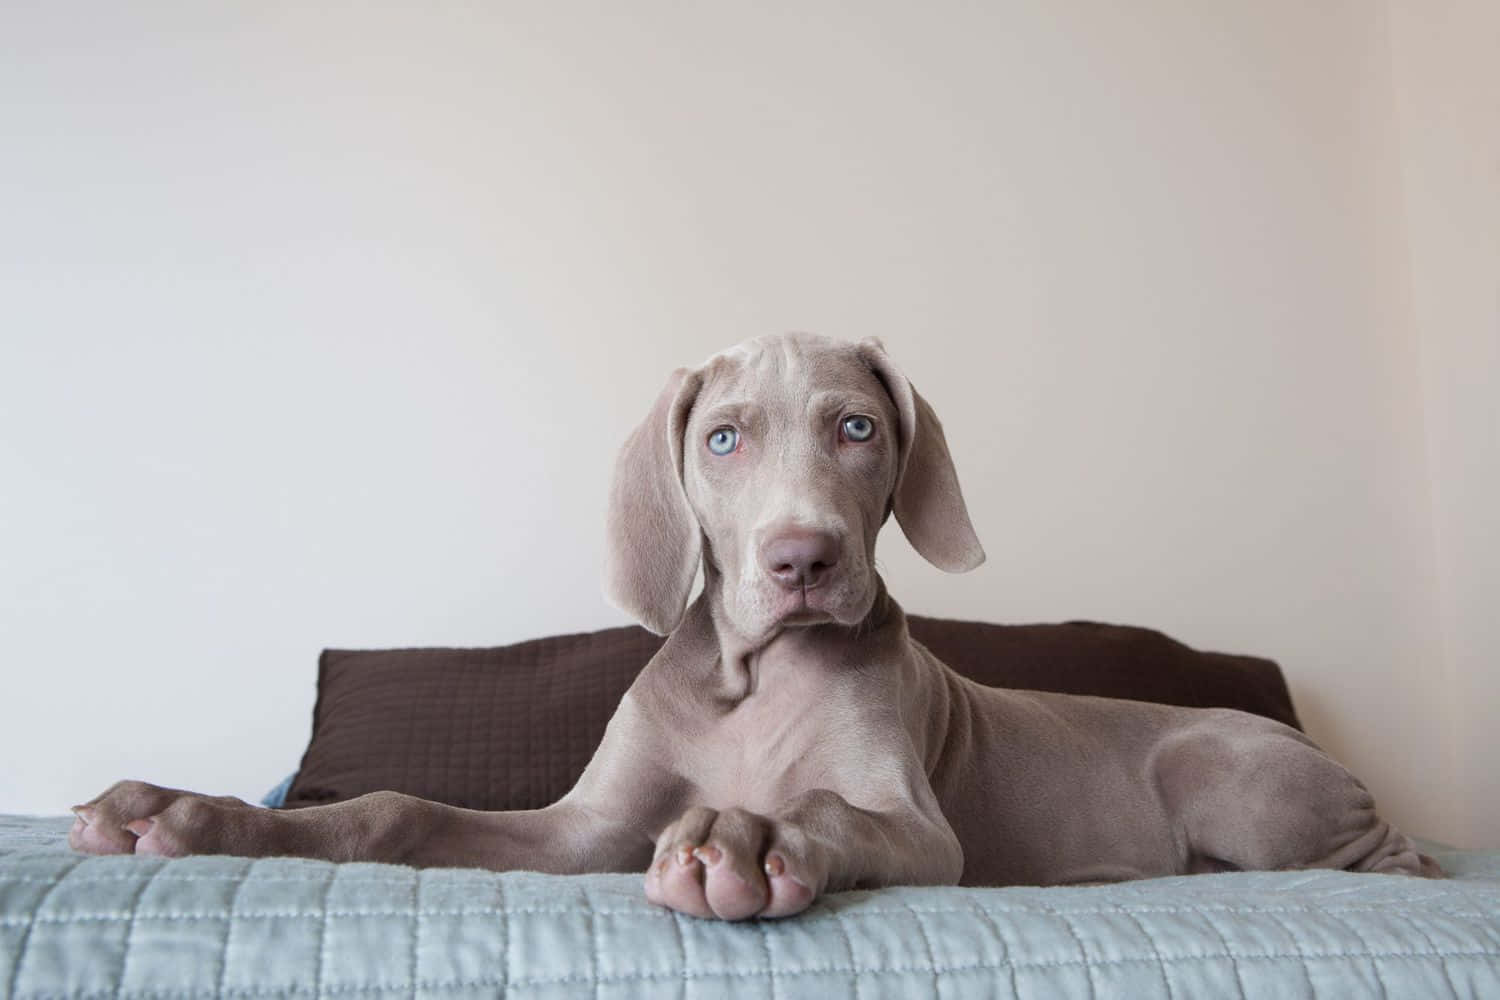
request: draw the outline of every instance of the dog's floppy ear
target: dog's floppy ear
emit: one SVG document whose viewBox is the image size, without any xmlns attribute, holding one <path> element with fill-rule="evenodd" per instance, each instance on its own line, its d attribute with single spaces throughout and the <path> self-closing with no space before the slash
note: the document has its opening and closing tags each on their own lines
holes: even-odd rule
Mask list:
<svg viewBox="0 0 1500 1000">
<path fill-rule="evenodd" d="M 670 376 L 647 417 L 626 440 L 616 460 L 607 518 L 606 589 L 609 599 L 656 634 L 668 634 L 681 621 L 700 558 L 702 532 L 685 494 L 682 477 L 682 439 L 687 418 L 703 381 L 701 372 L 680 368 Z"/>
<path fill-rule="evenodd" d="M 971 523 L 941 425 L 934 411 L 890 361 L 880 341 L 870 337 L 859 344 L 860 353 L 896 404 L 900 420 L 898 470 L 893 499 L 895 518 L 917 552 L 941 570 L 957 573 L 974 569 L 984 561 L 985 554 Z"/>
</svg>

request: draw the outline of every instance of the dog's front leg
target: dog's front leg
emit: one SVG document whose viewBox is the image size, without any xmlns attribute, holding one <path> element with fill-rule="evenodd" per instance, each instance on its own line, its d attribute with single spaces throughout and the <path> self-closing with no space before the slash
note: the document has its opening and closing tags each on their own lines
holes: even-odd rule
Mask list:
<svg viewBox="0 0 1500 1000">
<path fill-rule="evenodd" d="M 377 792 L 339 803 L 292 810 L 262 809 L 231 797 L 208 796 L 126 780 L 79 808 L 69 841 L 75 849 L 97 854 L 133 853 L 173 857 L 191 854 L 229 854 L 252 857 L 291 855 L 337 861 L 371 861 L 428 866 L 473 866 L 499 870 L 522 869 L 562 873 L 641 869 L 650 857 L 651 842 L 639 828 L 570 796 L 542 810 L 487 812 L 463 809 L 389 791 Z"/>
<path fill-rule="evenodd" d="M 470 866 L 501 870 L 523 869 L 559 873 L 643 870 L 651 858 L 652 836 L 681 797 L 682 780 L 661 765 L 655 730 L 628 692 L 606 729 L 603 741 L 572 791 L 547 808 L 526 811 L 484 812 L 437 803 L 392 791 L 375 792 L 339 803 L 289 810 L 257 808 L 230 796 L 208 796 L 136 781 L 121 781 L 74 811 L 77 817 L 68 839 L 75 849 L 95 854 L 139 853 L 173 857 L 191 854 L 229 854 L 253 857 L 290 855 L 337 861 L 372 861 L 428 866 Z"/>
<path fill-rule="evenodd" d="M 964 862 L 958 840 L 934 803 L 895 802 L 881 808 L 861 808 L 832 790 L 815 789 L 802 793 L 773 815 L 761 815 L 737 808 L 721 810 L 693 806 L 658 835 L 655 855 L 647 872 L 646 893 L 651 901 L 694 916 L 733 920 L 755 917 L 783 917 L 803 911 L 822 891 L 900 884 L 957 884 Z"/>
</svg>

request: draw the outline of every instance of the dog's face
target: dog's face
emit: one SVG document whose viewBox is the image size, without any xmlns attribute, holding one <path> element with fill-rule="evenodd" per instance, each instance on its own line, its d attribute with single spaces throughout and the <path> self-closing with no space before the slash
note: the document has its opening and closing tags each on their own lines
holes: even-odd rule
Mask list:
<svg viewBox="0 0 1500 1000">
<path fill-rule="evenodd" d="M 675 371 L 646 420 L 628 439 L 617 462 L 610 507 L 608 587 L 611 597 L 655 632 L 666 633 L 681 619 L 701 553 L 733 629 L 752 642 L 768 638 L 781 628 L 827 622 L 852 625 L 866 617 L 878 591 L 873 556 L 878 531 L 891 510 L 918 551 L 943 570 L 971 570 L 985 558 L 968 517 L 938 419 L 872 339 L 855 344 L 803 334 L 755 339 L 716 356 L 697 369 Z"/>
<path fill-rule="evenodd" d="M 875 539 L 890 509 L 898 468 L 900 434 L 895 402 L 854 345 L 799 337 L 756 341 L 713 358 L 702 370 L 702 383 L 683 429 L 682 472 L 686 497 L 702 531 L 704 558 L 719 572 L 722 608 L 739 633 L 755 641 L 783 626 L 832 621 L 850 626 L 866 617 L 877 591 L 873 566 Z"/>
</svg>

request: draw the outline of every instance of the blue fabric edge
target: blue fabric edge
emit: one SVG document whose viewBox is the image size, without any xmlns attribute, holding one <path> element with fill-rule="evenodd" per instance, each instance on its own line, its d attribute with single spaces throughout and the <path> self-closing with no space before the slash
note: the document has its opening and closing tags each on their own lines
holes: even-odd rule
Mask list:
<svg viewBox="0 0 1500 1000">
<path fill-rule="evenodd" d="M 285 803 L 286 798 L 292 784 L 298 773 L 294 772 L 286 777 L 263 796 L 260 801 L 261 805 L 270 808 L 281 808 Z"/>
</svg>

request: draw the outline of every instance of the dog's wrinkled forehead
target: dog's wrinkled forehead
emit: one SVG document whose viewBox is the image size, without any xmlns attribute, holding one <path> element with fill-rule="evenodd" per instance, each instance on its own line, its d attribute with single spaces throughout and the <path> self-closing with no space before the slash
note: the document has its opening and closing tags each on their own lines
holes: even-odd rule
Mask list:
<svg viewBox="0 0 1500 1000">
<path fill-rule="evenodd" d="M 769 402 L 800 410 L 814 394 L 833 392 L 862 395 L 885 406 L 889 396 L 855 344 L 815 334 L 793 333 L 755 338 L 710 357 L 702 366 L 704 382 L 697 409 L 701 411 L 717 403 L 749 396 L 751 392 L 762 405 Z"/>
</svg>

